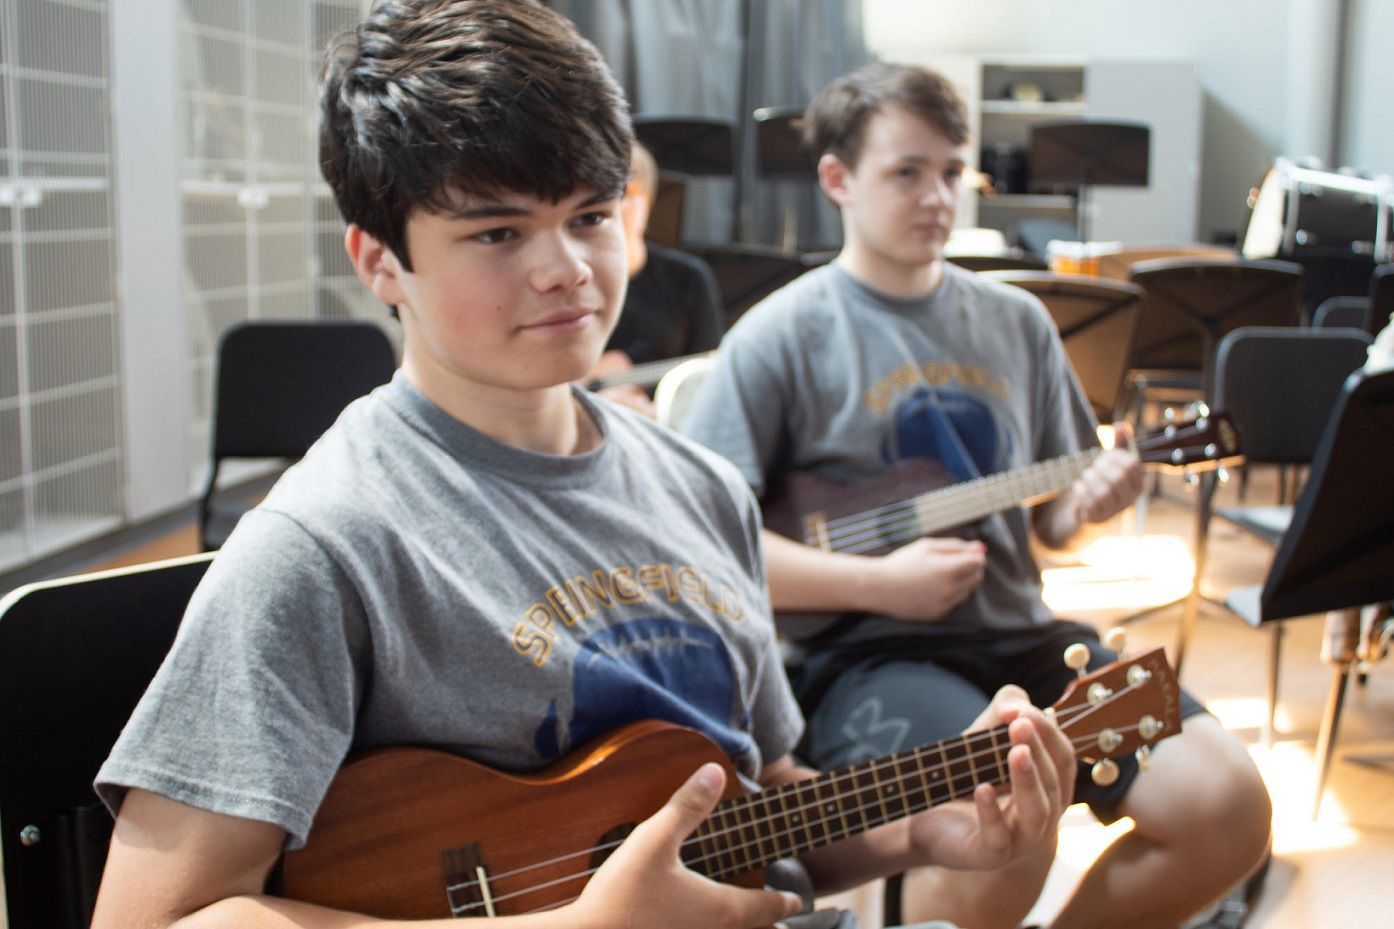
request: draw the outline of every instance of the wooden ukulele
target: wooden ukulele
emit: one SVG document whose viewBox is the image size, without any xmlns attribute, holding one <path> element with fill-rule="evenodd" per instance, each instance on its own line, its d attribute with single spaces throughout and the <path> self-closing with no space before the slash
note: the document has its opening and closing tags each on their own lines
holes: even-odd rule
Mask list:
<svg viewBox="0 0 1394 929">
<path fill-rule="evenodd" d="M 280 891 L 286 897 L 383 918 L 407 919 L 519 914 L 555 908 L 576 899 L 588 879 L 638 822 L 655 813 L 702 763 L 716 760 L 727 769 L 727 796 L 680 848 L 686 866 L 713 879 L 759 887 L 765 866 L 967 795 L 982 781 L 1001 785 L 1007 778 L 1006 754 L 1010 746 L 1006 726 L 964 735 L 778 788 L 744 793 L 725 754 L 702 734 L 664 722 L 645 721 L 629 725 L 533 775 L 509 775 L 430 749 L 393 748 L 366 753 L 342 767 L 318 812 L 306 848 L 284 855 Z M 1102 668 L 1073 682 L 1051 711 L 1080 758 L 1095 762 L 1095 779 L 1107 784 L 1118 770 L 1109 757 L 1136 750 L 1180 731 L 1179 688 L 1161 648 Z M 1089 655 L 1081 644 L 1067 651 L 1067 663 L 1078 668 Z"/>
<path fill-rule="evenodd" d="M 762 505 L 765 526 L 787 537 L 824 550 L 869 555 L 882 554 L 922 536 L 937 534 L 1016 506 L 1032 506 L 1062 494 L 1102 451 L 1094 448 L 955 484 L 939 463 L 924 458 L 905 458 L 874 480 L 860 484 L 843 484 L 806 472 L 793 472 L 772 488 Z M 1237 430 L 1227 415 L 1217 412 L 1137 437 L 1135 446 L 1144 465 L 1173 469 L 1206 470 L 1242 462 Z"/>
</svg>

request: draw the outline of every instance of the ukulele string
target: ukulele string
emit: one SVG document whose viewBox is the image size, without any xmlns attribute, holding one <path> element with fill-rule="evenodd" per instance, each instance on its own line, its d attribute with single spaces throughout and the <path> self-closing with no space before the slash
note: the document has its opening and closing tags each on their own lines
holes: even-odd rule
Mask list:
<svg viewBox="0 0 1394 929">
<path fill-rule="evenodd" d="M 968 520 L 981 512 L 976 500 L 1000 489 L 1007 489 L 1012 480 L 1019 483 L 1024 477 L 1020 474 L 1009 479 L 1012 472 L 1001 472 L 899 501 L 826 521 L 822 527 L 831 550 L 852 553 L 873 550 L 885 544 L 886 540 L 910 539 L 923 533 L 922 524 L 936 527 L 951 526 Z M 1035 474 L 1062 480 L 1068 475 L 1072 480 L 1100 452 L 1097 448 L 1039 464 L 1055 466 L 1043 468 Z M 1206 457 L 1203 446 L 1180 446 L 1168 441 L 1158 447 L 1174 447 L 1189 459 Z M 1009 506 L 1017 495 L 1010 492 L 1003 498 Z M 965 499 L 973 494 L 976 499 Z"/>
<path fill-rule="evenodd" d="M 965 747 L 984 738 L 993 739 L 994 746 L 952 760 L 947 764 L 950 793 L 941 802 L 966 796 L 977 788 L 977 780 L 966 791 L 956 783 L 964 775 L 953 773 L 953 768 L 960 763 L 970 762 L 969 774 L 976 774 L 976 760 L 1003 754 L 995 745 L 995 729 L 967 736 Z M 889 781 L 857 786 L 828 798 L 815 798 L 813 802 L 794 807 L 794 812 L 801 814 L 822 805 L 839 802 L 851 797 L 863 800 L 861 796 L 923 776 L 922 768 L 919 773 L 907 772 L 894 775 Z M 496 881 L 578 857 L 616 848 L 624 840 L 617 840 L 491 876 Z M 555 885 L 591 876 L 599 868 L 590 868 L 493 897 L 495 903 L 537 892 Z M 1057 713 L 1057 723 L 1063 731 L 1099 708 L 1127 693 L 1139 685 L 1129 685 L 1095 706 L 1081 706 Z M 760 838 L 739 843 L 712 854 L 702 853 L 695 858 L 684 862 L 688 866 L 707 864 L 719 856 L 755 847 L 758 854 Z M 682 848 L 695 847 L 700 852 L 700 841 L 723 839 L 745 827 L 738 825 L 716 830 L 700 839 L 690 838 L 682 844 Z M 868 768 L 839 775 L 827 781 L 829 785 L 902 762 L 883 760 Z M 860 805 L 841 811 L 843 816 L 862 813 L 885 802 L 880 798 L 873 796 Z M 790 837 L 801 827 L 807 835 L 807 827 L 791 824 L 786 830 L 765 833 L 767 842 Z M 479 885 L 477 879 L 450 884 L 446 888 L 448 893 Z M 1073 748 L 1079 749 L 1089 745 L 1094 736 L 1087 735 L 1070 741 Z M 1134 725 L 1117 727 L 1114 731 L 1127 732 L 1138 728 Z M 460 908 L 461 912 L 484 904 L 474 903 Z M 786 821 L 790 812 L 786 808 L 782 814 Z"/>
<path fill-rule="evenodd" d="M 572 852 L 491 876 L 496 880 L 512 877 L 527 871 L 551 866 L 570 859 L 616 848 L 624 840 L 620 839 Z M 884 769 L 899 763 L 895 758 L 883 758 L 862 769 L 833 772 L 827 779 L 826 784 L 834 785 L 865 774 L 877 775 Z M 1062 731 L 1090 708 L 1085 706 L 1073 706 L 1057 712 L 1056 721 Z M 983 730 L 965 736 L 965 747 L 983 739 L 991 740 L 999 729 Z M 991 755 L 997 750 L 990 746 L 986 751 L 978 751 L 954 760 L 955 762 L 976 760 Z M 450 885 L 447 889 L 474 885 L 475 881 L 465 881 Z M 717 832 L 710 837 L 721 838 L 727 833 Z M 808 807 L 795 808 L 794 812 L 804 812 Z M 732 801 L 755 795 L 743 795 Z M 920 745 L 920 749 L 929 747 Z"/>
<path fill-rule="evenodd" d="M 1020 484 L 1024 475 L 1001 472 L 947 487 L 901 501 L 876 507 L 847 516 L 828 520 L 823 527 L 831 547 L 838 551 L 854 551 L 853 546 L 875 547 L 885 535 L 903 530 L 917 531 L 921 523 L 940 526 L 952 525 L 968 520 L 980 510 L 978 499 L 1006 491 L 1002 498 L 1008 503 L 1015 502 L 1012 483 Z M 1058 480 L 1076 477 L 1096 454 L 1093 449 L 1081 454 L 1044 463 L 1034 476 L 1047 476 Z"/>
<path fill-rule="evenodd" d="M 792 838 L 799 829 L 804 829 L 807 836 L 807 828 L 791 824 L 787 829 L 768 832 L 752 841 L 742 841 L 710 854 L 702 854 L 695 858 L 683 862 L 685 866 L 690 867 L 709 864 L 723 856 L 754 849 L 756 856 L 763 856 L 762 841 L 767 843 Z M 597 866 L 493 897 L 494 904 L 541 891 L 557 885 L 590 877 L 599 870 Z M 937 804 L 968 796 L 976 790 L 979 781 L 963 788 L 956 783 L 963 775 L 950 774 L 950 792 L 946 797 L 921 806 L 920 799 L 906 804 L 906 815 L 910 815 Z M 860 805 L 841 812 L 843 816 L 865 812 L 884 803 L 880 798 L 874 796 Z M 873 787 L 864 786 L 836 796 L 832 800 L 841 800 L 877 789 L 884 788 L 886 784 L 878 784 Z M 553 902 L 525 912 L 538 912 L 563 905 L 577 899 L 579 895 L 561 901 Z M 484 906 L 481 901 L 452 908 L 452 912 L 459 915 Z M 1093 737 L 1087 736 L 1072 743 L 1074 748 L 1079 749 L 1089 745 Z M 447 889 L 451 891 L 477 885 L 478 881 L 469 881 L 452 885 Z M 740 826 L 713 833 L 705 838 L 714 839 L 738 830 Z M 896 775 L 889 783 L 894 784 L 914 778 L 915 774 Z M 681 848 L 698 847 L 698 839 L 687 839 L 682 844 Z M 1117 727 L 1116 731 L 1121 733 L 1137 730 L 1137 725 Z M 620 844 L 616 842 L 596 847 L 596 851 L 611 848 Z M 535 865 L 508 873 L 515 874 L 541 865 Z M 824 799 L 814 805 L 822 805 L 832 801 Z M 501 880 L 505 875 L 497 875 L 493 880 Z M 951 765 L 969 758 L 956 759 Z M 810 806 L 803 806 L 799 810 L 808 810 Z M 976 757 L 991 753 L 979 752 Z M 851 830 L 848 835 L 860 830 Z"/>
</svg>

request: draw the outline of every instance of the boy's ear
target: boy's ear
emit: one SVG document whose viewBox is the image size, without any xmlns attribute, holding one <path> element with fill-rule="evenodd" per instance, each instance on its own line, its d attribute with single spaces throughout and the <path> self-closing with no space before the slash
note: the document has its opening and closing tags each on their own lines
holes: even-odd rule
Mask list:
<svg viewBox="0 0 1394 929">
<path fill-rule="evenodd" d="M 817 165 L 817 174 L 820 186 L 827 197 L 838 207 L 845 207 L 850 199 L 847 183 L 851 171 L 842 160 L 832 153 L 824 153 L 820 158 Z"/>
<path fill-rule="evenodd" d="M 395 254 L 382 242 L 355 224 L 349 224 L 345 233 L 344 243 L 346 251 L 360 280 L 369 288 L 379 301 L 394 307 L 403 302 L 405 298 L 400 281 L 403 270 Z"/>
</svg>

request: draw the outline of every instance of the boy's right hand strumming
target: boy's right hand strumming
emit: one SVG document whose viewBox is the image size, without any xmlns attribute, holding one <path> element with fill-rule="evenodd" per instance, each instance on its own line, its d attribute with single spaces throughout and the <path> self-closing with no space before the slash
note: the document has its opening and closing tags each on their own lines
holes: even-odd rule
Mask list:
<svg viewBox="0 0 1394 929">
<path fill-rule="evenodd" d="M 986 562 L 986 547 L 981 541 L 930 537 L 918 539 L 874 561 L 876 612 L 898 619 L 910 621 L 932 621 L 940 619 L 970 595 L 982 583 Z"/>
</svg>

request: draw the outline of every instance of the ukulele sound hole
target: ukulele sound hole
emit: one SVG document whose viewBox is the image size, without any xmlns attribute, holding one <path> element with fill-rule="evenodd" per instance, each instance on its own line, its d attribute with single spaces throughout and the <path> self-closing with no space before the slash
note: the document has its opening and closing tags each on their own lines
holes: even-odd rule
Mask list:
<svg viewBox="0 0 1394 929">
<path fill-rule="evenodd" d="M 594 869 L 599 868 L 618 847 L 620 843 L 631 834 L 637 824 L 633 823 L 623 823 L 613 828 L 602 835 L 596 844 L 595 850 L 590 857 L 590 867 Z"/>
</svg>

